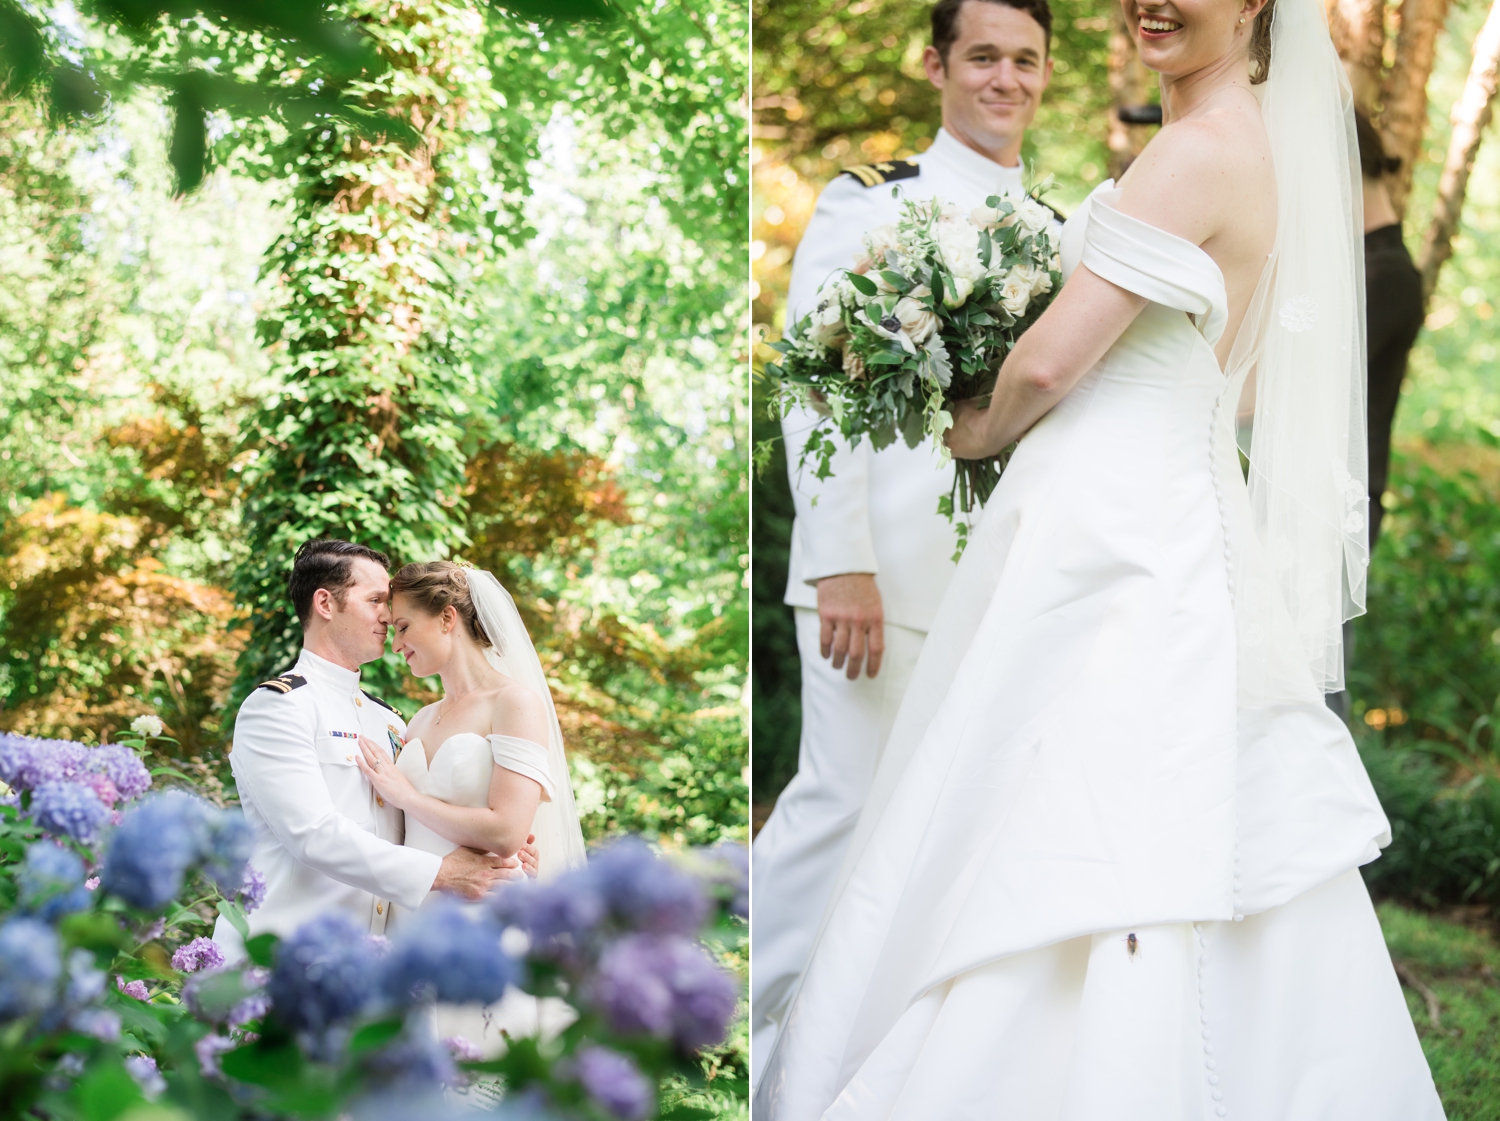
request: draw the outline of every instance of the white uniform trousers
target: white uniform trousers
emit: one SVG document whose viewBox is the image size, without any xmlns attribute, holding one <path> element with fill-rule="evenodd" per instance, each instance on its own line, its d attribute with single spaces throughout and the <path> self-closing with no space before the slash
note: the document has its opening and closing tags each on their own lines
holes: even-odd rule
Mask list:
<svg viewBox="0 0 1500 1121">
<path fill-rule="evenodd" d="M 779 1032 L 779 1020 L 806 964 L 853 831 L 926 635 L 921 631 L 886 623 L 884 629 L 886 651 L 878 675 L 872 681 L 864 673 L 854 682 L 820 655 L 820 618 L 814 609 L 794 609 L 802 678 L 802 716 L 798 771 L 782 793 L 752 847 L 752 1085 Z"/>
</svg>

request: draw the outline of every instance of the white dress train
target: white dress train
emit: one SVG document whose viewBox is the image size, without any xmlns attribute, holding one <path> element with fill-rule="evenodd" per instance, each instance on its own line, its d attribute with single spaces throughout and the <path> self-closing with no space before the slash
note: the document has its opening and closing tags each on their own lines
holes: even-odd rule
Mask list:
<svg viewBox="0 0 1500 1121">
<path fill-rule="evenodd" d="M 1020 443 L 962 560 L 916 669 L 811 960 L 756 1089 L 756 1121 L 1100 1121 L 1435 1121 L 1444 1116 L 1357 866 L 1377 857 L 1390 832 L 1347 730 L 1312 687 L 1270 706 L 1242 708 L 1237 687 L 1236 561 L 1246 553 L 1250 512 L 1214 346 L 1228 317 L 1222 274 L 1203 249 L 1113 209 L 1117 189 L 1104 183 L 1068 222 L 1063 235 L 1064 275 L 1080 265 L 1151 301 L 1103 359 Z"/>
</svg>

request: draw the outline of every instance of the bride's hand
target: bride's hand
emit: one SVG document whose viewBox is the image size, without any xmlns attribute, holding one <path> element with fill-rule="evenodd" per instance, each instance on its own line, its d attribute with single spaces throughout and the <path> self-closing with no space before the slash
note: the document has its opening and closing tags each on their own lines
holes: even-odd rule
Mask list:
<svg viewBox="0 0 1500 1121">
<path fill-rule="evenodd" d="M 527 877 L 535 880 L 539 875 L 538 852 L 535 846 L 536 834 L 529 834 L 525 843 L 517 854 L 521 862 L 522 867 Z"/>
<path fill-rule="evenodd" d="M 359 739 L 360 754 L 355 758 L 358 766 L 378 795 L 392 805 L 405 810 L 409 807 L 417 792 L 405 775 L 397 768 L 388 751 L 384 751 L 370 738 L 362 735 Z"/>
<path fill-rule="evenodd" d="M 959 459 L 984 459 L 999 449 L 990 449 L 988 428 L 990 417 L 987 407 L 981 409 L 974 399 L 956 402 L 952 409 L 953 425 L 945 435 L 945 441 L 952 455 Z"/>
</svg>

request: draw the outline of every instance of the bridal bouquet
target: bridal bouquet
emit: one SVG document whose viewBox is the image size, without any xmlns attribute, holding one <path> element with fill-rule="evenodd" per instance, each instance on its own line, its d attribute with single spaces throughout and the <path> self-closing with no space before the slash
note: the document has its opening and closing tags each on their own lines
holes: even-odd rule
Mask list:
<svg viewBox="0 0 1500 1121">
<path fill-rule="evenodd" d="M 790 328 L 775 347 L 785 356 L 779 365 L 767 365 L 772 415 L 784 416 L 795 406 L 810 406 L 823 416 L 806 443 L 799 466 L 813 465 L 816 478 L 829 478 L 836 434 L 854 444 L 867 435 L 878 451 L 901 437 L 911 448 L 927 436 L 947 459 L 943 436 L 952 423 L 952 402 L 989 395 L 1000 366 L 1021 333 L 1039 317 L 1062 282 L 1051 211 L 1037 200 L 1046 183 L 1019 199 L 994 195 L 967 217 L 955 205 L 936 199 L 906 202 L 899 222 L 865 234 L 863 255 L 821 287 L 816 308 Z M 941 501 L 939 511 L 949 518 L 989 499 L 1009 451 L 988 459 L 958 461 L 953 491 Z"/>
</svg>

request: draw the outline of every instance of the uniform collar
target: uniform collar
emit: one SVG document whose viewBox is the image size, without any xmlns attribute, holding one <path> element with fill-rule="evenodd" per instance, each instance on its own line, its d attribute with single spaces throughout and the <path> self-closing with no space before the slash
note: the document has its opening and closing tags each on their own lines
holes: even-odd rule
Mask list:
<svg viewBox="0 0 1500 1121">
<path fill-rule="evenodd" d="M 294 669 L 311 680 L 347 691 L 353 691 L 360 688 L 360 675 L 358 671 L 351 671 L 303 648 Z"/>
<path fill-rule="evenodd" d="M 1019 163 L 1014 167 L 1005 167 L 963 144 L 941 127 L 933 143 L 924 155 L 942 161 L 951 172 L 971 182 L 981 190 L 1003 193 L 1021 189 L 1024 165 Z"/>
</svg>

